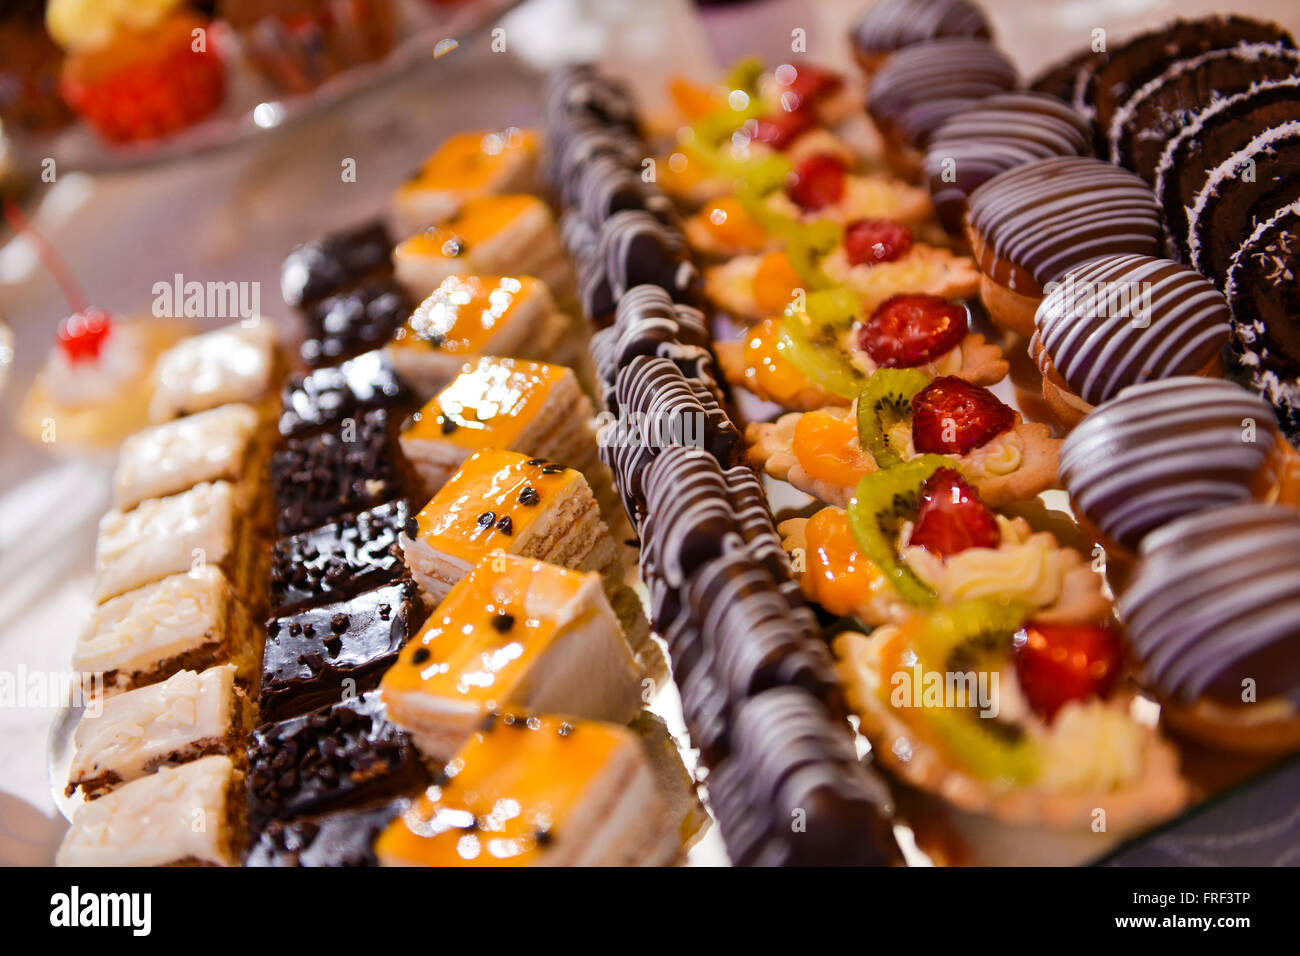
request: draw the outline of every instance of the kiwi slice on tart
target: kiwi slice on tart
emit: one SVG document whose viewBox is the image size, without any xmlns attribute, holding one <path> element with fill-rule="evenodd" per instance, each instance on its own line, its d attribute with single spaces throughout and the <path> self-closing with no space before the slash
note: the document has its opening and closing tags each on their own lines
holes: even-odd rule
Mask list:
<svg viewBox="0 0 1300 956">
<path fill-rule="evenodd" d="M 878 566 L 905 601 L 918 606 L 931 607 L 937 596 L 900 559 L 894 545 L 901 524 L 915 513 L 924 482 L 939 468 L 952 466 L 952 462 L 943 456 L 928 454 L 892 467 L 863 476 L 847 509 L 849 523 L 855 539 L 864 556 Z"/>
<path fill-rule="evenodd" d="M 905 421 L 911 415 L 913 398 L 931 382 L 930 377 L 920 370 L 912 368 L 896 369 L 883 368 L 875 371 L 867 380 L 865 386 L 857 396 L 857 420 L 860 445 L 871 454 L 881 469 L 896 467 L 903 461 L 891 444 L 888 437 L 892 428 Z"/>
<path fill-rule="evenodd" d="M 788 315 L 782 319 L 779 326 L 778 349 L 781 355 L 811 381 L 823 389 L 842 398 L 849 399 L 856 397 L 863 388 L 866 380 L 862 372 L 849 361 L 839 342 L 839 337 L 834 326 L 817 322 L 805 313 Z"/>
</svg>

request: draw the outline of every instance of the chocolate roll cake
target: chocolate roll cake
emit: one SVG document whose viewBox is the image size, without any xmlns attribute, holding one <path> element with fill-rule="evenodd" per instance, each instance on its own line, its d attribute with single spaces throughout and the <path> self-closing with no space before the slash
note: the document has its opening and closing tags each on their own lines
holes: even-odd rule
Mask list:
<svg viewBox="0 0 1300 956">
<path fill-rule="evenodd" d="M 1062 275 L 1037 309 L 1030 351 L 1042 372 L 1044 397 L 1062 426 L 1072 427 L 1095 406 L 1117 395 L 1125 386 L 1182 375 L 1217 375 L 1221 370 L 1221 352 L 1229 337 L 1229 312 L 1224 296 L 1199 274 L 1172 261 L 1144 255 L 1124 254 L 1099 257 Z"/>
<path fill-rule="evenodd" d="M 1260 222 L 1271 218 L 1279 210 L 1300 199 L 1300 121 L 1292 121 L 1262 132 L 1211 171 L 1190 210 L 1187 244 L 1188 262 L 1222 288 L 1226 283 L 1232 259 Z"/>
<path fill-rule="evenodd" d="M 1300 684 L 1300 576 L 1296 572 L 1296 557 L 1300 552 L 1300 516 L 1294 509 L 1260 504 L 1244 504 L 1184 517 L 1152 533 L 1144 540 L 1135 574 L 1119 605 L 1148 686 L 1160 696 L 1164 721 L 1189 736 L 1224 750 L 1259 753 L 1283 753 L 1300 746 L 1300 721 L 1295 706 Z"/>
<path fill-rule="evenodd" d="M 1189 211 L 1213 170 L 1252 140 L 1259 132 L 1300 120 L 1300 76 L 1262 82 L 1243 92 L 1228 96 L 1206 107 L 1166 144 L 1156 166 L 1154 189 L 1164 214 L 1169 241 L 1174 256 L 1188 262 Z"/>
<path fill-rule="evenodd" d="M 1020 83 L 1015 67 L 1003 53 L 986 40 L 953 38 L 932 41 L 906 48 L 891 56 L 874 77 L 868 99 L 868 112 L 885 138 L 889 162 L 900 175 L 913 176 L 919 172 L 922 158 L 920 151 L 925 149 L 936 130 L 949 118 L 966 111 L 976 102 L 986 97 L 1016 89 Z"/>
<path fill-rule="evenodd" d="M 968 195 L 1000 172 L 1040 159 L 1061 156 L 1086 156 L 1091 150 L 1089 130 L 1076 111 L 1055 97 L 1037 93 L 1009 93 L 990 96 L 941 125 L 930 142 L 925 159 L 925 175 L 936 211 L 947 232 L 958 236 L 962 231 Z"/>
<path fill-rule="evenodd" d="M 1187 125 L 1188 120 L 1204 108 L 1229 96 L 1249 89 L 1258 82 L 1295 76 L 1300 69 L 1300 51 L 1278 44 L 1242 44 L 1231 48 L 1215 50 L 1171 64 L 1166 70 L 1134 92 L 1116 112 L 1106 133 L 1111 161 L 1134 171 L 1150 184 L 1155 182 L 1156 170 L 1169 139 Z"/>
<path fill-rule="evenodd" d="M 893 51 L 942 38 L 990 38 L 992 34 L 990 25 L 982 10 L 966 0 L 883 0 L 872 5 L 851 30 L 851 40 L 855 56 L 864 71 L 871 75 Z"/>
<path fill-rule="evenodd" d="M 1105 135 L 1118 111 L 1135 92 L 1174 63 L 1216 49 L 1225 49 L 1241 43 L 1268 43 L 1291 47 L 1295 45 L 1289 33 L 1275 24 L 1262 22 L 1243 17 L 1217 15 L 1195 20 L 1177 20 L 1135 37 L 1109 53 L 1105 64 L 1097 70 L 1093 93 L 1098 137 L 1097 152 L 1103 155 L 1106 150 Z"/>
<path fill-rule="evenodd" d="M 1034 331 L 1034 314 L 1048 284 L 1072 268 L 1103 254 L 1131 253 L 1157 256 L 1161 243 L 1160 213 L 1150 189 L 1137 176 L 1101 160 L 1084 157 L 1063 157 L 1037 161 L 1005 171 L 977 188 L 969 198 L 966 220 L 968 238 L 981 272 L 981 298 L 997 324 L 1027 338 Z"/>
<path fill-rule="evenodd" d="M 1232 311 L 1232 335 L 1229 359 L 1250 387 L 1273 404 L 1291 442 L 1300 446 L 1300 281 L 1300 200 L 1260 223 L 1234 255 L 1225 289 Z"/>
<path fill-rule="evenodd" d="M 1089 49 L 1084 49 L 1059 62 L 1052 63 L 1032 79 L 1026 88 L 1031 91 L 1048 94 L 1068 103 L 1073 103 L 1076 90 L 1079 85 L 1081 75 L 1095 67 L 1105 55 Z M 1080 113 L 1081 120 L 1087 120 L 1086 114 Z"/>
<path fill-rule="evenodd" d="M 1074 509 L 1102 539 L 1108 550 L 1135 553 L 1146 534 L 1180 517 L 1202 511 L 1274 496 L 1279 484 L 1265 464 L 1276 449 L 1277 427 L 1268 404 L 1232 382 L 1187 376 L 1130 386 L 1089 414 L 1066 439 L 1061 449 L 1060 475 Z"/>
</svg>

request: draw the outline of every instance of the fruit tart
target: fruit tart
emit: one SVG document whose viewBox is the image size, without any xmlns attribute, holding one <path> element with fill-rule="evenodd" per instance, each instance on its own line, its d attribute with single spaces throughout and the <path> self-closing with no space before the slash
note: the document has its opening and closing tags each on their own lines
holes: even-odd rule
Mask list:
<svg viewBox="0 0 1300 956">
<path fill-rule="evenodd" d="M 119 320 L 98 309 L 88 308 L 60 322 L 57 343 L 19 408 L 16 424 L 26 438 L 58 448 L 111 448 L 149 423 L 148 410 L 154 389 L 152 371 L 160 355 L 180 340 L 187 330 L 185 324 L 173 319 Z"/>
<path fill-rule="evenodd" d="M 770 475 L 833 505 L 847 506 L 861 477 L 928 455 L 938 456 L 959 470 L 990 506 L 1031 498 L 1056 484 L 1060 443 L 1045 424 L 1028 422 L 987 389 L 949 374 L 932 379 L 919 369 L 881 368 L 870 377 L 853 406 L 789 413 L 770 423 L 751 423 L 746 432 L 750 461 Z"/>
<path fill-rule="evenodd" d="M 1112 612 L 1100 576 L 1080 552 L 1060 544 L 1053 532 L 1035 527 L 1024 516 L 1009 517 L 993 512 L 961 473 L 940 456 L 927 455 L 889 470 L 874 473 L 861 480 L 848 510 L 828 506 L 810 517 L 783 521 L 779 529 L 806 597 L 834 615 L 854 617 L 871 626 L 900 622 L 936 607 L 951 607 L 976 599 L 1018 602 L 1044 624 L 1067 626 L 1108 620 Z"/>
<path fill-rule="evenodd" d="M 936 295 L 903 294 L 890 297 L 865 319 L 859 317 L 857 299 L 849 289 L 840 289 L 808 295 L 806 313 L 768 319 L 750 328 L 740 340 L 715 342 L 714 349 L 726 379 L 790 410 L 810 410 L 851 403 L 878 368 L 918 368 L 930 375 L 953 375 L 978 385 L 992 385 L 1004 378 L 1009 368 L 1000 348 L 969 330 L 969 312 L 964 306 Z"/>
<path fill-rule="evenodd" d="M 850 705 L 881 764 L 922 795 L 920 811 L 941 814 L 958 836 L 969 861 L 978 863 L 985 840 L 1016 847 L 1022 862 L 1081 862 L 1098 857 L 1124 836 L 1172 816 L 1188 802 L 1188 786 L 1179 774 L 1177 753 L 1154 728 L 1134 719 L 1134 692 L 1122 680 L 1127 655 L 1118 631 L 1108 623 L 1048 624 L 1022 604 L 983 597 L 943 608 L 865 633 L 844 632 L 833 642 Z M 927 820 L 912 819 L 923 844 Z"/>
</svg>

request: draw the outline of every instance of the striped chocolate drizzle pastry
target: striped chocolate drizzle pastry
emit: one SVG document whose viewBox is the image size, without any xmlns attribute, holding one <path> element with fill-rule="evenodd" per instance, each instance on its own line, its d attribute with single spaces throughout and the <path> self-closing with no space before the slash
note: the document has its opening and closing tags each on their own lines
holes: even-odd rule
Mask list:
<svg viewBox="0 0 1300 956">
<path fill-rule="evenodd" d="M 1054 97 L 1036 93 L 1008 93 L 989 97 L 944 123 L 935 134 L 927 152 L 925 171 L 934 205 L 946 228 L 953 233 L 960 231 L 967 198 L 974 189 L 1001 172 L 1040 159 L 1058 156 L 1082 156 L 1090 154 L 1089 133 L 1083 121 L 1072 108 Z"/>
<path fill-rule="evenodd" d="M 1147 533 L 1185 515 L 1251 500 L 1253 485 L 1275 441 L 1276 425 L 1267 403 L 1233 383 L 1197 377 L 1182 377 L 1127 387 L 1117 397 L 1099 406 L 1063 441 L 1059 474 L 1075 508 L 1106 536 L 1135 552 Z"/>
<path fill-rule="evenodd" d="M 1229 313 L 1225 297 L 1201 275 L 1172 261 L 1144 255 L 1128 254 L 1101 257 L 1065 274 L 1048 293 L 1037 310 L 1035 338 L 1042 348 L 1039 361 L 1046 374 L 1047 357 L 1070 390 L 1094 406 L 1116 395 L 1126 385 L 1201 372 L 1218 357 L 1229 336 Z"/>
<path fill-rule="evenodd" d="M 868 52 L 887 52 L 942 37 L 973 37 L 988 38 L 991 34 L 989 23 L 980 9 L 966 0 L 883 0 L 871 7 L 859 20 L 853 31 L 854 42 L 862 50 Z"/>
<path fill-rule="evenodd" d="M 909 145 L 923 146 L 925 141 L 944 120 L 967 107 L 971 101 L 1015 89 L 1019 82 L 1015 67 L 999 50 L 985 40 L 953 37 L 910 47 L 892 55 L 872 80 L 868 106 L 871 115 L 878 123 L 897 125 Z"/>
<path fill-rule="evenodd" d="M 1167 696 L 1193 700 L 1209 691 L 1240 703 L 1243 677 L 1254 678 L 1259 701 L 1282 694 L 1294 696 L 1300 682 L 1300 575 L 1295 558 L 1300 554 L 1300 514 L 1289 508 L 1256 504 L 1244 504 L 1185 517 L 1151 534 L 1146 540 L 1132 581 L 1119 606 L 1149 683 Z"/>
<path fill-rule="evenodd" d="M 1131 253 L 1158 255 L 1161 235 L 1160 214 L 1151 190 L 1135 175 L 1096 158 L 1064 157 L 1041 160 L 1003 172 L 976 189 L 969 199 L 967 218 L 973 248 L 984 275 L 1020 294 L 1032 297 L 1042 295 L 1043 287 L 1073 267 L 1104 254 Z"/>
</svg>

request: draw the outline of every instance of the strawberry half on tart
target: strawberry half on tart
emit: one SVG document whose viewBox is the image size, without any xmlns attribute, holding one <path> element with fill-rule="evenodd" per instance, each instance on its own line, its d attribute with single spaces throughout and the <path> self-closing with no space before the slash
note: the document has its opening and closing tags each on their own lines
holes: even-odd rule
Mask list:
<svg viewBox="0 0 1300 956">
<path fill-rule="evenodd" d="M 1078 551 L 1062 546 L 1050 531 L 1036 529 L 1024 516 L 1011 518 L 993 513 L 970 483 L 941 456 L 928 455 L 861 479 L 848 510 L 828 506 L 810 517 L 783 521 L 779 529 L 806 597 L 834 615 L 855 617 L 871 626 L 900 622 L 936 606 L 952 606 L 978 598 L 1023 604 L 1039 621 L 1057 626 L 1109 620 L 1112 603 L 1104 596 L 1101 577 Z"/>
<path fill-rule="evenodd" d="M 809 295 L 805 313 L 768 319 L 750 328 L 740 340 L 716 342 L 714 348 L 725 377 L 732 383 L 791 410 L 808 410 L 850 404 L 878 368 L 917 368 L 929 375 L 953 375 L 975 384 L 991 386 L 1006 376 L 1009 367 L 999 347 L 970 331 L 968 310 L 959 303 L 928 294 L 903 294 L 890 297 L 865 320 L 858 318 L 856 297 L 847 289 Z"/>
<path fill-rule="evenodd" d="M 981 863 L 996 845 L 1000 861 L 1020 864 L 1082 862 L 1097 858 L 1126 836 L 1170 817 L 1186 804 L 1190 790 L 1179 772 L 1177 753 L 1154 727 L 1138 721 L 1132 711 L 1135 693 L 1123 680 L 1127 652 L 1116 629 L 1107 623 L 1048 624 L 1020 603 L 984 598 L 945 607 L 866 633 L 842 632 L 833 644 L 850 705 L 882 766 L 921 795 L 908 801 L 919 844 L 941 863 Z M 931 845 L 932 834 L 947 838 Z"/>
<path fill-rule="evenodd" d="M 751 423 L 746 432 L 750 461 L 770 475 L 828 503 L 846 507 L 862 477 L 928 455 L 938 455 L 959 470 L 990 506 L 1031 498 L 1056 485 L 1060 443 L 1045 424 L 1028 422 L 987 389 L 948 374 L 932 379 L 920 370 L 882 368 L 872 374 L 853 405 L 785 414 L 772 423 Z"/>
</svg>

